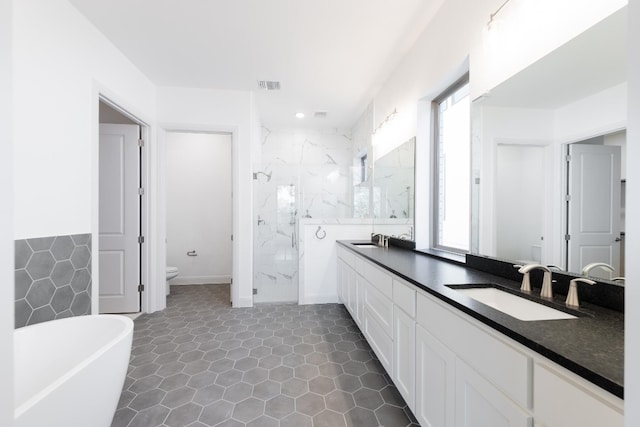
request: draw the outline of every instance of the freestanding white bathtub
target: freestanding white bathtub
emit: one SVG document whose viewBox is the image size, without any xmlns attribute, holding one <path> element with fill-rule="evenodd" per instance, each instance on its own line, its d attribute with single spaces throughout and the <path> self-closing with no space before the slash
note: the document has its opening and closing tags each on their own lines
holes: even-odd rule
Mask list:
<svg viewBox="0 0 640 427">
<path fill-rule="evenodd" d="M 88 315 L 55 320 L 17 329 L 14 334 L 15 427 L 109 427 L 115 412 L 127 371 L 132 341 L 133 323 L 131 319 L 115 315 Z"/>
</svg>

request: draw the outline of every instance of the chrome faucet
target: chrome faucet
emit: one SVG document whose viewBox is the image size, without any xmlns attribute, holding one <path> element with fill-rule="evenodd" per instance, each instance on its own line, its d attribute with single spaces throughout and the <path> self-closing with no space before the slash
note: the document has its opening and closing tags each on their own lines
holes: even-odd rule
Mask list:
<svg viewBox="0 0 640 427">
<path fill-rule="evenodd" d="M 601 268 L 610 272 L 611 273 L 615 271 L 613 267 L 610 265 L 606 263 L 602 262 L 595 262 L 587 264 L 583 267 L 582 271 L 582 275 L 585 276 L 589 276 L 590 271 L 595 268 Z"/>
<path fill-rule="evenodd" d="M 381 233 L 372 233 L 371 238 L 373 239 L 377 237 L 377 245 L 383 247 L 387 247 L 388 245 L 388 237 Z"/>
<path fill-rule="evenodd" d="M 596 282 L 592 280 L 584 278 L 577 278 L 570 281 L 570 285 L 568 294 L 565 303 L 568 306 L 576 308 L 579 308 L 579 301 L 577 287 L 577 282 L 585 283 L 593 286 Z"/>
<path fill-rule="evenodd" d="M 411 226 L 409 226 L 409 230 L 406 232 L 399 235 L 398 238 L 405 240 L 410 239 L 408 240 L 413 240 L 413 227 Z"/>
<path fill-rule="evenodd" d="M 531 291 L 530 277 L 529 273 L 533 270 L 539 269 L 543 271 L 544 273 L 541 292 L 540 296 L 543 298 L 549 298 L 549 299 L 553 297 L 552 289 L 551 270 L 547 267 L 543 265 L 539 264 L 528 264 L 523 266 L 521 265 L 514 265 L 514 268 L 519 268 L 518 272 L 523 274 L 523 278 L 520 290 L 523 292 L 530 293 Z"/>
</svg>

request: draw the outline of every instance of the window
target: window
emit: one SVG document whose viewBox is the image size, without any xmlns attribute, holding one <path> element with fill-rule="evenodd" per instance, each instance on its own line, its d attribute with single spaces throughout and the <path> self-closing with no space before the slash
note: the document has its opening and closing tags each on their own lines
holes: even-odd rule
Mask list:
<svg viewBox="0 0 640 427">
<path fill-rule="evenodd" d="M 434 201 L 433 244 L 435 248 L 457 252 L 468 252 L 470 243 L 470 114 L 469 78 L 467 74 L 433 101 L 435 155 L 434 176 L 435 197 Z"/>
</svg>

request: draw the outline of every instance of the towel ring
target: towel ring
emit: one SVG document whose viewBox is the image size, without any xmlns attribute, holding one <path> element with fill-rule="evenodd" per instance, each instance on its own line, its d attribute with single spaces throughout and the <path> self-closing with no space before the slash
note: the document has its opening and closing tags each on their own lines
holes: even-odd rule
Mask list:
<svg viewBox="0 0 640 427">
<path fill-rule="evenodd" d="M 326 236 L 326 231 L 324 230 L 322 230 L 321 226 L 318 226 L 318 229 L 317 229 L 315 234 L 317 239 L 321 240 L 325 238 Z"/>
</svg>

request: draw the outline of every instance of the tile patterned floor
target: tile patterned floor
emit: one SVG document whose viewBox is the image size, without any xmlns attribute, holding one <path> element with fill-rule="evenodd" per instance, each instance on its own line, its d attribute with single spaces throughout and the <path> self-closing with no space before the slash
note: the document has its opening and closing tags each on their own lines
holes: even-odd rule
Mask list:
<svg viewBox="0 0 640 427">
<path fill-rule="evenodd" d="M 132 354 L 127 377 L 112 427 L 199 427 L 210 426 L 233 427 L 264 427 L 417 426 L 415 419 L 344 307 L 338 304 L 300 306 L 291 304 L 261 305 L 251 308 L 229 308 L 229 285 L 173 286 L 165 311 L 141 316 L 135 320 Z"/>
</svg>

